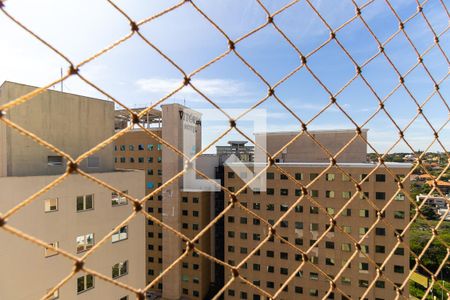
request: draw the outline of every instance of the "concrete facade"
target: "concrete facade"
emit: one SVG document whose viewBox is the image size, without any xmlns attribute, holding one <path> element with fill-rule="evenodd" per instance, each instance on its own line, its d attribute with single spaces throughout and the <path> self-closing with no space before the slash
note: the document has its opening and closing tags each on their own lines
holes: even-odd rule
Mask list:
<svg viewBox="0 0 450 300">
<path fill-rule="evenodd" d="M 133 213 L 133 206 L 127 201 L 111 191 L 75 173 L 68 177 L 7 219 L 7 224 L 56 247 L 81 257 L 107 234 Z M 78 156 L 114 134 L 114 107 L 113 102 L 53 91 L 47 91 L 7 111 L 6 118 L 30 131 L 74 157 Z M 0 187 L 0 213 L 4 213 L 16 206 L 54 180 L 66 170 L 66 160 L 55 159 L 55 154 L 0 122 Z M 39 299 L 71 272 L 74 263 L 47 248 L 39 247 L 0 229 L 0 263 L 9 270 L 0 274 L 0 299 Z M 145 265 L 141 263 L 145 258 L 145 217 L 138 215 L 85 260 L 85 266 L 112 278 L 138 288 L 145 286 Z M 114 169 L 113 149 L 111 144 L 93 155 L 95 159 L 81 163 L 80 167 L 95 177 L 138 199 L 144 196 L 144 175 L 142 171 L 118 171 Z M 78 273 L 60 288 L 53 299 L 133 299 L 136 295 L 84 273 Z M 7 82 L 0 87 L 0 103 L 4 103 L 33 91 L 35 87 Z"/>
<path fill-rule="evenodd" d="M 22 209 L 8 220 L 8 224 L 28 234 L 50 243 L 58 242 L 58 247 L 78 256 L 84 255 L 85 251 L 77 253 L 77 237 L 88 234 L 94 234 L 94 245 L 132 213 L 132 204 L 112 206 L 112 192 L 79 175 L 71 175 L 70 177 Z M 73 263 L 61 255 L 57 255 L 46 257 L 44 249 L 10 234 L 0 229 L 0 262 L 9 271 L 0 273 L 0 299 L 40 299 L 50 289 L 71 272 Z M 145 217 L 139 215 L 128 224 L 128 234 L 127 239 L 113 243 L 111 237 L 86 260 L 86 266 L 111 278 L 113 264 L 128 261 L 128 273 L 116 279 L 137 288 L 145 286 L 145 264 L 142 263 L 145 257 Z M 10 209 L 58 177 L 56 176 L 31 176 L 29 177 L 0 177 L 0 200 L 1 198 L 0 211 L 4 212 Z M 94 288 L 81 293 L 77 293 L 77 278 L 83 274 L 79 273 L 59 290 L 60 299 L 118 299 L 127 296 L 131 299 L 135 297 L 132 293 L 96 278 L 94 280 Z M 143 175 L 141 171 L 95 173 L 94 176 L 138 198 L 143 197 Z M 93 209 L 77 212 L 76 205 L 77 196 L 93 195 Z M 57 211 L 45 212 L 45 201 L 49 199 L 58 199 Z"/>
<path fill-rule="evenodd" d="M 273 241 L 268 241 L 240 270 L 240 274 L 273 295 L 302 262 L 301 252 L 275 238 Z M 255 193 L 249 189 L 238 197 L 240 202 L 272 224 L 278 220 L 301 196 L 301 187 L 281 176 L 277 168 L 271 167 L 267 172 L 267 192 Z M 304 252 L 322 235 L 331 222 L 325 211 L 317 210 L 318 205 L 305 198 L 284 220 L 275 231 Z M 225 261 L 232 265 L 238 264 L 268 233 L 268 227 L 261 221 L 251 217 L 240 209 L 232 209 L 225 219 Z M 308 194 L 332 215 L 336 214 L 355 192 L 355 186 L 337 168 L 332 168 L 308 188 Z M 336 229 L 326 234 L 323 240 L 308 255 L 310 261 L 326 273 L 332 276 L 336 275 L 355 250 L 354 243 L 343 233 Z M 297 274 L 278 298 L 283 299 L 322 299 L 329 288 L 329 281 L 310 263 L 306 263 L 301 272 Z M 335 284 L 354 300 L 363 294 L 376 275 L 375 269 L 362 254 L 358 254 Z M 375 209 L 357 195 L 347 207 L 344 214 L 336 218 L 337 225 L 344 227 L 354 239 L 359 240 L 365 231 L 373 225 L 377 218 Z M 381 167 L 362 186 L 362 190 L 380 210 L 397 193 L 397 182 Z M 379 224 L 362 243 L 364 249 L 374 262 L 381 264 L 392 249 L 397 240 L 392 228 L 383 223 Z M 307 185 L 330 164 L 327 163 L 279 163 L 279 166 L 298 179 L 302 185 Z M 409 202 L 401 194 L 388 206 L 385 219 L 396 229 L 403 229 L 409 222 Z M 402 284 L 409 271 L 409 255 L 406 249 L 402 249 L 391 258 L 383 273 L 395 283 Z M 225 293 L 225 299 L 263 299 L 254 290 L 236 281 Z M 396 294 L 391 284 L 383 278 L 368 294 L 367 299 L 394 299 Z M 376 166 L 366 163 L 342 163 L 341 167 L 358 181 Z M 225 186 L 236 192 L 244 184 L 226 165 L 225 170 Z M 396 174 L 403 175 L 407 173 L 410 166 L 406 164 L 393 164 L 389 166 Z M 338 292 L 334 292 L 334 299 L 345 299 Z M 409 237 L 406 231 L 403 241 L 408 245 Z M 405 189 L 409 190 L 409 180 L 405 185 Z M 408 295 L 407 287 L 402 295 Z M 225 276 L 230 278 L 230 272 Z"/>
<path fill-rule="evenodd" d="M 329 156 L 312 138 L 305 134 L 303 134 L 284 150 L 276 159 L 281 162 L 329 162 Z M 355 137 L 356 133 L 354 130 L 322 130 L 320 131 L 309 131 L 310 134 L 333 155 L 337 154 L 341 149 Z M 267 151 L 273 155 L 294 138 L 300 132 L 268 132 L 266 133 L 259 133 L 255 134 L 257 144 L 262 144 L 260 140 L 266 138 Z M 362 163 L 367 161 L 367 145 L 364 140 L 358 137 L 337 157 L 338 162 Z M 367 141 L 367 134 L 368 130 L 363 130 L 361 134 Z"/>
<path fill-rule="evenodd" d="M 115 141 L 115 161 L 118 168 L 146 170 L 146 193 L 148 194 L 182 170 L 184 166 L 183 159 L 171 149 L 162 145 L 157 139 L 141 129 L 133 129 L 123 135 Z M 176 181 L 160 193 L 150 198 L 146 204 L 147 211 L 151 214 L 190 238 L 194 238 L 197 233 L 208 224 L 211 219 L 211 192 L 183 192 L 183 179 Z M 204 258 L 191 253 L 170 272 L 151 290 L 156 295 L 161 295 L 166 299 L 204 299 L 208 292 L 211 279 L 211 262 Z M 178 237 L 151 221 L 147 221 L 147 257 L 146 262 L 148 284 L 160 274 L 160 272 L 180 256 L 186 244 Z M 193 154 L 200 150 L 201 144 L 201 127 L 199 123 L 187 121 L 188 115 L 194 112 L 178 104 L 162 106 L 162 128 L 150 129 L 154 134 L 162 138 L 182 152 L 185 140 L 193 137 L 196 143 L 186 145 L 190 150 L 194 146 Z M 211 239 L 209 233 L 200 238 L 196 246 L 209 254 L 211 246 Z M 201 160 L 197 167 L 203 168 L 211 162 L 216 162 L 217 158 L 209 157 L 205 160 Z M 188 136 L 183 135 L 188 129 Z"/>
<path fill-rule="evenodd" d="M 31 132 L 75 158 L 113 135 L 114 131 L 114 107 L 113 102 L 50 90 L 49 90 L 34 97 L 28 101 L 8 110 L 6 118 Z M 48 163 L 48 156 L 57 156 L 59 155 L 38 144 L 31 139 L 22 135 L 17 131 L 0 122 L 0 172 L 0 176 L 18 176 L 51 175 L 59 174 L 65 172 L 65 161 L 58 165 Z M 96 159 L 100 159 L 98 166 L 88 168 L 88 160 L 84 160 L 79 167 L 88 172 L 114 171 L 114 167 L 112 146 L 111 144 L 92 156 Z M 0 104 L 3 104 L 34 91 L 36 87 L 10 82 L 5 82 L 0 87 Z"/>
</svg>

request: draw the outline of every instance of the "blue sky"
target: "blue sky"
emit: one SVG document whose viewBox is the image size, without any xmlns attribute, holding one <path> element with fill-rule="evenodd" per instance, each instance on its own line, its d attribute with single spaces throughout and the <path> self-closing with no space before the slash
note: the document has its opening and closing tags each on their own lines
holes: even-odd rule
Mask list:
<svg viewBox="0 0 450 300">
<path fill-rule="evenodd" d="M 6 2 L 6 10 L 77 63 L 129 33 L 129 22 L 106 1 L 51 1 L 11 0 Z M 81 74 L 118 99 L 131 107 L 148 106 L 173 90 L 183 79 L 179 71 L 135 35 L 118 47 L 81 68 Z M 227 40 L 187 3 L 179 8 L 142 26 L 139 31 L 188 73 L 193 71 L 227 50 Z M 67 69 L 67 63 L 0 13 L 0 32 L 2 39 L 0 50 L 0 81 L 9 80 L 40 86 L 50 83 L 59 77 L 61 67 Z M 232 53 L 194 76 L 191 82 L 224 109 L 248 108 L 267 94 L 267 87 Z M 236 45 L 237 51 L 272 85 L 299 66 L 301 62 L 293 48 L 269 25 Z M 194 2 L 234 40 L 264 23 L 266 19 L 265 13 L 255 0 L 200 0 Z M 301 0 L 274 18 L 275 22 L 306 56 L 329 38 L 329 31 L 305 1 Z M 276 89 L 276 95 L 302 119 L 307 122 L 329 102 L 329 96 L 304 67 Z M 354 66 L 334 40 L 308 58 L 308 66 L 334 94 L 356 73 Z M 337 97 L 337 101 L 360 125 L 377 109 L 378 101 L 359 77 Z M 357 18 L 337 33 L 337 38 L 360 65 L 377 52 L 377 43 Z M 362 15 L 382 43 L 398 30 L 398 23 L 385 1 L 375 0 L 362 11 Z M 362 73 L 380 96 L 384 97 L 398 84 L 398 78 L 384 56 L 380 55 L 363 68 Z M 356 14 L 351 0 L 317 0 L 312 2 L 332 28 L 337 28 Z M 396 141 L 398 133 L 384 113 L 380 113 L 364 127 L 369 129 L 369 140 L 378 151 L 383 152 Z M 386 45 L 385 50 L 402 74 L 417 62 L 417 55 L 401 32 Z M 384 105 L 401 127 L 406 126 L 418 109 L 404 88 L 400 88 Z M 441 132 L 441 142 L 448 148 L 450 136 L 448 126 L 449 110 L 440 97 L 435 94 L 424 107 L 424 112 L 436 130 L 444 126 Z M 259 107 L 268 110 L 267 130 L 298 130 L 300 125 L 275 99 L 270 98 Z M 114 1 L 132 18 L 138 21 L 174 5 L 177 1 L 123 1 Z M 405 84 L 420 103 L 424 102 L 435 86 L 421 65 L 406 77 Z M 405 29 L 421 54 L 433 43 L 433 35 L 420 14 L 406 24 Z M 354 128 L 351 122 L 333 106 L 309 124 L 309 129 L 331 129 Z M 421 116 L 405 133 L 405 137 L 415 149 L 425 149 L 433 140 L 432 132 Z M 448 16 L 439 0 L 429 0 L 423 8 L 436 33 L 441 33 L 449 27 Z M 434 47 L 423 59 L 436 81 L 440 81 L 448 74 L 449 64 L 438 48 Z M 180 102 L 194 108 L 213 108 L 203 98 L 186 87 L 165 103 Z M 64 83 L 65 91 L 106 98 L 74 76 Z M 403 20 L 415 13 L 417 5 L 415 0 L 391 0 L 393 6 Z M 208 143 L 229 124 L 204 124 L 204 144 Z M 262 1 L 272 13 L 291 1 Z M 446 32 L 440 39 L 440 44 L 445 53 L 450 53 L 450 33 Z M 449 80 L 445 80 L 440 86 L 441 96 L 448 97 L 450 90 Z M 409 151 L 403 142 L 391 151 Z M 231 134 L 218 144 L 240 137 L 236 134 Z M 252 129 L 243 122 L 242 127 L 251 135 Z M 436 143 L 431 149 L 443 151 Z M 366 1 L 355 1 L 360 5 Z"/>
</svg>

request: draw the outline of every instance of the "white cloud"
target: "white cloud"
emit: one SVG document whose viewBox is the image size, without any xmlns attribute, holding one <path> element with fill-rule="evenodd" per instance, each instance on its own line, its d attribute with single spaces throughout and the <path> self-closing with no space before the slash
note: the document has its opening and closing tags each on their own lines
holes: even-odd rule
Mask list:
<svg viewBox="0 0 450 300">
<path fill-rule="evenodd" d="M 209 97 L 238 97 L 249 96 L 250 94 L 243 83 L 235 80 L 215 78 L 213 79 L 198 78 L 192 79 L 192 83 L 196 88 Z M 167 94 L 174 90 L 182 84 L 184 80 L 177 78 L 163 78 L 155 77 L 151 78 L 139 79 L 136 84 L 140 90 L 154 94 L 161 94 L 159 93 Z M 192 96 L 199 95 L 196 91 L 189 86 L 183 88 L 180 92 L 181 95 Z"/>
</svg>

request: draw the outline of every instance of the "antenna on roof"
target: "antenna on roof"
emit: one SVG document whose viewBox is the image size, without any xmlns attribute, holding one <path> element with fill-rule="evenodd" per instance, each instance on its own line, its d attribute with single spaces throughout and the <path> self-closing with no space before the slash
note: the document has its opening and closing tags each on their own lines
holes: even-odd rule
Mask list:
<svg viewBox="0 0 450 300">
<path fill-rule="evenodd" d="M 62 79 L 62 78 L 63 76 L 63 69 L 61 66 L 60 71 L 60 78 Z M 63 92 L 63 80 L 62 80 L 61 80 L 61 92 Z"/>
</svg>

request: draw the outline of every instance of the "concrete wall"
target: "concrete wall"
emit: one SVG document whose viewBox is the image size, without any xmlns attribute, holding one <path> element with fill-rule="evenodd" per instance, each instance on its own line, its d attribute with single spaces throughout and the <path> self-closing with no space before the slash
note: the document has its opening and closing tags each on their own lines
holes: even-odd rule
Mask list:
<svg viewBox="0 0 450 300">
<path fill-rule="evenodd" d="M 163 121 L 162 138 L 177 149 L 184 152 L 185 145 L 188 152 L 196 153 L 201 147 L 200 141 L 201 137 L 200 125 L 196 121 L 200 119 L 200 114 L 181 105 L 177 104 L 170 105 L 162 105 L 162 113 Z M 181 215 L 180 210 L 182 183 L 182 179 L 178 179 L 169 186 L 163 190 L 162 217 L 163 222 L 177 230 L 181 230 Z M 181 250 L 181 241 L 178 237 L 166 230 L 163 230 L 163 269 L 165 269 L 175 260 L 180 256 Z M 162 151 L 164 161 L 162 181 L 163 183 L 169 180 L 183 169 L 184 159 L 168 147 L 164 147 Z M 178 263 L 163 279 L 163 294 L 166 299 L 179 299 L 181 295 L 181 267 Z"/>
<path fill-rule="evenodd" d="M 114 107 L 113 102 L 102 100 L 71 94 L 49 90 L 7 111 L 7 118 L 13 122 L 35 134 L 75 158 L 114 134 Z M 0 164 L 0 176 L 15 176 L 52 175 L 61 173 L 65 171 L 65 163 L 61 166 L 48 166 L 47 157 L 56 154 L 27 137 L 23 136 L 16 131 L 0 123 Z M 37 89 L 31 86 L 9 82 L 5 82 L 0 88 L 0 104 L 6 103 Z M 110 145 L 94 155 L 100 157 L 100 168 L 87 168 L 87 159 L 81 163 L 81 167 L 87 171 L 94 172 L 108 172 L 114 169 L 112 145 Z M 5 162 L 7 163 L 5 175 Z"/>
<path fill-rule="evenodd" d="M 98 242 L 117 225 L 132 213 L 132 204 L 113 207 L 111 203 L 111 191 L 106 189 L 79 175 L 72 175 L 66 180 L 43 195 L 8 219 L 8 224 L 26 233 L 48 242 L 59 241 L 59 247 L 76 255 L 76 237 L 83 234 L 94 233 L 94 241 Z M 0 299 L 40 299 L 51 288 L 71 272 L 73 265 L 61 255 L 45 257 L 43 248 L 21 239 L 0 229 L 0 261 L 5 271 L 0 273 Z M 116 279 L 137 288 L 145 287 L 145 218 L 139 214 L 128 226 L 128 239 L 114 243 L 109 239 L 91 256 L 86 261 L 86 266 L 112 278 L 112 265 L 128 260 L 128 274 Z M 56 176 L 33 176 L 29 177 L 0 177 L 0 213 L 10 209 L 56 178 Z M 82 275 L 78 273 L 59 290 L 60 299 L 118 299 L 127 295 L 131 300 L 135 297 L 132 293 L 95 278 L 95 288 L 77 295 L 76 279 Z M 138 198 L 144 196 L 144 175 L 142 171 L 125 171 L 127 172 L 93 173 L 94 176 Z M 76 212 L 76 196 L 94 193 L 94 210 Z M 44 200 L 49 198 L 58 198 L 58 210 L 54 212 L 44 212 Z M 77 255 L 83 256 L 84 252 Z"/>
<path fill-rule="evenodd" d="M 315 141 L 304 133 L 281 154 L 277 157 L 285 162 L 329 162 L 329 156 L 314 142 Z M 340 151 L 356 134 L 354 130 L 325 130 L 323 131 L 310 131 L 311 135 L 334 155 Z M 260 133 L 256 133 L 256 143 L 261 144 L 261 140 L 265 137 L 267 138 L 267 149 L 270 154 L 274 154 L 295 137 L 299 132 L 269 132 L 264 134 Z M 358 137 L 337 158 L 337 162 L 366 162 L 367 146 L 362 139 Z M 364 130 L 361 135 L 367 139 L 367 130 Z"/>
</svg>

